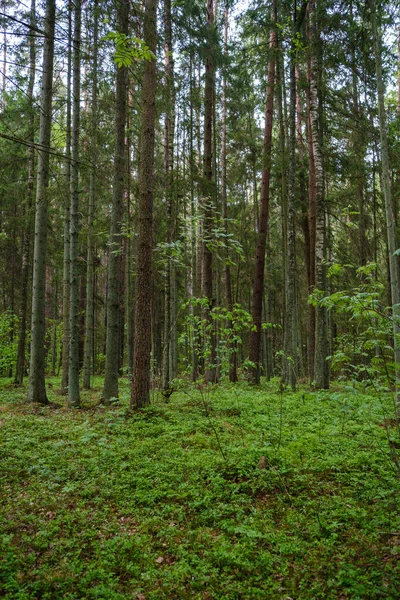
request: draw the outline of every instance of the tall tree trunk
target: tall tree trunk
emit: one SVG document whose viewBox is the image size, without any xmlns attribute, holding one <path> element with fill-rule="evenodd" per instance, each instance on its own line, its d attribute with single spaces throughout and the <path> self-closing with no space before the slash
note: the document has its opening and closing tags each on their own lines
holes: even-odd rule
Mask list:
<svg viewBox="0 0 400 600">
<path fill-rule="evenodd" d="M 79 142 L 80 128 L 80 102 L 81 30 L 81 15 L 82 7 L 81 0 L 75 0 L 74 5 L 73 65 L 73 108 L 71 150 L 71 195 L 70 218 L 70 341 L 68 395 L 68 402 L 71 407 L 80 407 L 79 374 L 79 271 L 78 257 L 79 247 L 78 243 L 79 229 L 79 154 L 80 146 Z"/>
<path fill-rule="evenodd" d="M 90 158 L 91 162 L 89 188 L 88 226 L 87 251 L 86 292 L 85 326 L 84 345 L 83 380 L 83 387 L 88 390 L 91 385 L 91 376 L 93 372 L 92 364 L 93 362 L 93 339 L 94 317 L 94 244 L 93 229 L 95 209 L 96 189 L 97 134 L 97 98 L 98 76 L 98 23 L 99 13 L 98 0 L 94 0 L 93 11 L 93 73 L 91 107 L 91 139 Z"/>
<path fill-rule="evenodd" d="M 46 267 L 47 228 L 48 200 L 47 191 L 49 180 L 49 152 L 51 129 L 53 81 L 54 41 L 55 17 L 55 0 L 46 0 L 45 33 L 41 90 L 41 105 L 39 139 L 39 145 L 43 150 L 39 151 L 38 161 L 36 195 L 35 230 L 33 280 L 32 308 L 31 346 L 28 401 L 48 404 L 45 386 L 45 301 Z"/>
<path fill-rule="evenodd" d="M 137 275 L 136 284 L 135 334 L 132 384 L 131 407 L 138 409 L 150 403 L 150 366 L 151 344 L 151 308 L 152 286 L 152 254 L 154 178 L 155 114 L 155 99 L 157 82 L 156 73 L 156 60 L 145 61 L 142 97 L 142 111 L 140 167 L 138 221 Z M 145 0 L 144 35 L 144 40 L 151 51 L 155 54 L 156 50 L 157 26 L 156 16 L 157 10 L 157 0 Z"/>
<path fill-rule="evenodd" d="M 175 221 L 173 179 L 174 131 L 175 122 L 174 72 L 171 20 L 171 0 L 164 0 L 165 70 L 166 100 L 166 110 L 164 124 L 164 171 L 168 237 L 169 244 L 174 243 L 175 233 Z M 163 351 L 163 387 L 168 390 L 171 381 L 174 377 L 173 368 L 173 346 L 175 338 L 174 331 L 176 325 L 172 319 L 174 296 L 173 290 L 174 276 L 174 267 L 169 257 L 167 263 L 165 294 L 164 346 Z"/>
<path fill-rule="evenodd" d="M 315 171 L 316 226 L 315 249 L 315 284 L 319 294 L 324 295 L 326 291 L 326 240 L 324 176 L 319 119 L 318 89 L 320 68 L 319 63 L 320 43 L 316 13 L 315 0 L 310 0 L 309 7 L 311 45 L 310 43 L 311 59 L 310 86 L 310 114 L 311 134 Z M 325 306 L 317 306 L 316 313 L 315 355 L 314 366 L 314 379 L 318 388 L 325 389 L 329 387 L 329 373 L 327 360 L 328 350 L 327 317 Z"/>
<path fill-rule="evenodd" d="M 125 189 L 126 154 L 125 138 L 128 71 L 127 67 L 117 68 L 116 81 L 115 130 L 115 158 L 114 167 L 113 198 L 111 214 L 108 274 L 107 321 L 107 328 L 105 370 L 105 377 L 102 398 L 103 402 L 108 402 L 112 398 L 117 398 L 119 393 L 118 388 L 119 363 L 120 355 L 120 313 L 121 309 L 120 300 L 121 241 L 121 230 L 123 211 L 123 197 Z M 129 3 L 121 0 L 117 4 L 117 29 L 120 33 L 128 35 Z"/>
<path fill-rule="evenodd" d="M 216 341 L 211 312 L 214 305 L 212 257 L 211 243 L 216 195 L 215 181 L 213 177 L 213 110 L 214 88 L 214 72 L 212 38 L 214 26 L 214 0 L 206 0 L 208 40 L 205 69 L 204 120 L 204 146 L 203 169 L 203 234 L 204 238 L 203 245 L 203 296 L 208 299 L 204 315 L 207 329 L 206 342 L 209 346 L 207 354 L 209 356 L 206 367 L 205 378 L 207 382 L 216 382 L 217 377 L 216 360 Z"/>
<path fill-rule="evenodd" d="M 397 407 L 400 414 L 400 294 L 399 265 L 400 259 L 396 252 L 398 248 L 398 242 L 396 234 L 396 217 L 391 193 L 389 163 L 386 114 L 385 103 L 385 94 L 382 70 L 381 45 L 381 33 L 377 21 L 376 7 L 375 0 L 370 0 L 371 14 L 371 20 L 374 48 L 378 98 L 378 108 L 381 146 L 382 178 L 383 196 L 384 194 L 389 261 L 390 283 L 391 290 L 394 344 L 394 353 L 396 376 Z"/>
<path fill-rule="evenodd" d="M 33 146 L 34 138 L 35 123 L 33 101 L 33 96 L 36 68 L 36 49 L 35 38 L 33 35 L 29 37 L 29 47 L 30 67 L 27 94 L 29 101 L 29 111 L 28 134 L 27 138 L 31 145 L 28 150 L 28 175 L 24 230 L 22 254 L 21 291 L 22 295 L 21 300 L 20 323 L 15 379 L 15 384 L 22 385 L 25 372 L 25 353 L 29 279 L 31 266 L 32 232 L 33 227 L 32 210 L 34 190 L 34 181 L 35 151 Z M 30 21 L 30 25 L 33 29 L 36 25 L 35 11 L 36 13 L 36 0 L 31 0 Z"/>
<path fill-rule="evenodd" d="M 227 111 L 226 92 L 227 88 L 226 73 L 226 67 L 223 74 L 222 107 L 222 138 L 221 161 L 221 195 L 222 211 L 224 223 L 225 234 L 228 235 L 228 217 L 227 194 Z M 231 314 L 233 309 L 232 287 L 230 266 L 228 252 L 225 258 L 225 267 L 224 271 L 225 281 L 225 295 L 226 307 Z M 229 380 L 232 382 L 238 382 L 237 363 L 237 342 L 231 342 L 229 350 Z M 228 39 L 229 17 L 229 9 L 227 3 L 224 12 L 224 54 L 226 59 L 228 55 Z M 229 330 L 233 333 L 233 323 L 230 319 L 227 324 Z"/>
<path fill-rule="evenodd" d="M 260 384 L 260 361 L 262 310 L 264 287 L 264 275 L 266 244 L 268 227 L 269 209 L 271 163 L 273 107 L 275 80 L 275 57 L 274 52 L 277 45 L 277 36 L 273 25 L 270 33 L 269 46 L 271 53 L 268 68 L 268 82 L 266 96 L 266 104 L 262 175 L 261 188 L 259 226 L 257 238 L 255 274 L 254 278 L 252 300 L 252 316 L 254 328 L 250 335 L 249 357 L 254 366 L 249 369 L 249 381 L 254 384 Z M 271 20 L 274 24 L 276 17 L 275 0 L 271 4 Z"/>
<path fill-rule="evenodd" d="M 63 299 L 62 303 L 63 327 L 62 358 L 62 367 L 61 390 L 62 394 L 67 394 L 69 373 L 70 319 L 70 215 L 71 193 L 71 92 L 72 58 L 72 1 L 68 0 L 68 59 L 67 76 L 66 99 L 66 146 L 65 151 L 66 157 L 64 169 L 65 182 L 64 201 L 64 226 L 63 249 Z"/>
<path fill-rule="evenodd" d="M 289 171 L 288 204 L 287 242 L 288 258 L 288 266 L 286 280 L 286 301 L 285 305 L 286 311 L 285 326 L 288 342 L 286 350 L 287 372 L 287 382 L 295 392 L 297 376 L 297 325 L 297 287 L 296 264 L 295 223 L 295 210 L 296 156 L 295 152 L 296 144 L 296 87 L 295 64 L 296 49 L 294 39 L 296 31 L 296 0 L 295 0 L 293 12 L 293 27 L 290 58 L 290 93 L 289 116 Z"/>
</svg>

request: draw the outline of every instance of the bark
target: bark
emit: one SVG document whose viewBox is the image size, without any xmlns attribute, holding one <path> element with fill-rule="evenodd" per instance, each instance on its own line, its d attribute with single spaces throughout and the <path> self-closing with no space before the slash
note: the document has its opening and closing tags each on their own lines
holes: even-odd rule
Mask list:
<svg viewBox="0 0 400 600">
<path fill-rule="evenodd" d="M 79 272 L 78 255 L 79 249 L 78 245 L 79 223 L 79 156 L 80 146 L 79 142 L 80 128 L 80 90 L 81 42 L 81 15 L 82 7 L 81 0 L 74 0 L 74 26 L 72 67 L 73 71 L 73 107 L 71 149 L 71 195 L 70 218 L 70 338 L 68 392 L 68 402 L 71 407 L 80 408 L 79 375 L 79 315 L 80 311 L 79 300 Z"/>
<path fill-rule="evenodd" d="M 98 0 L 95 0 L 93 7 L 93 63 L 92 67 L 93 71 L 91 107 L 91 139 L 90 158 L 91 162 L 89 188 L 88 226 L 87 251 L 86 292 L 85 326 L 84 343 L 83 382 L 83 387 L 88 390 L 91 386 L 91 376 L 93 372 L 93 341 L 94 319 L 94 244 L 93 228 L 95 210 L 96 188 L 97 133 L 97 98 L 98 76 L 98 21 L 99 15 Z"/>
<path fill-rule="evenodd" d="M 71 190 L 71 95 L 72 61 L 71 45 L 72 37 L 72 2 L 68 1 L 68 58 L 67 77 L 66 100 L 66 147 L 65 151 L 66 157 L 64 172 L 65 182 L 64 221 L 63 262 L 63 331 L 62 354 L 62 369 L 61 392 L 66 395 L 68 390 L 69 366 L 70 326 L 69 320 L 70 316 L 70 212 Z"/>
<path fill-rule="evenodd" d="M 225 233 L 228 235 L 229 228 L 228 223 L 227 188 L 227 111 L 226 94 L 227 86 L 225 69 L 223 77 L 222 104 L 222 138 L 221 161 L 221 199 Z M 225 300 L 228 311 L 232 313 L 233 307 L 232 287 L 230 266 L 228 253 L 227 253 L 224 272 L 225 280 Z M 230 352 L 229 365 L 229 380 L 232 382 L 238 382 L 237 361 L 237 345 L 234 340 L 230 345 L 229 352 Z M 227 4 L 224 13 L 224 53 L 226 58 L 228 54 L 228 42 L 229 10 Z M 233 335 L 233 323 L 230 319 L 226 325 Z"/>
<path fill-rule="evenodd" d="M 120 324 L 121 316 L 120 293 L 121 249 L 121 230 L 123 211 L 123 199 L 125 188 L 126 154 L 125 137 L 127 109 L 127 83 L 128 71 L 127 67 L 117 68 L 116 81 L 115 134 L 115 153 L 112 208 L 111 213 L 108 276 L 107 320 L 106 358 L 105 365 L 105 377 L 102 395 L 102 400 L 107 403 L 112 398 L 119 398 L 118 381 L 120 361 Z M 117 29 L 120 33 L 128 34 L 129 3 L 122 0 L 118 2 L 117 23 Z"/>
<path fill-rule="evenodd" d="M 175 125 L 174 70 L 171 21 L 171 0 L 164 0 L 165 68 L 166 102 L 166 110 L 164 122 L 164 173 L 168 236 L 169 245 L 174 242 L 175 234 L 175 224 L 173 182 L 174 131 Z M 163 389 L 169 389 L 171 380 L 175 377 L 173 364 L 174 344 L 175 337 L 174 330 L 176 325 L 173 318 L 174 306 L 174 269 L 171 259 L 167 259 L 167 266 L 165 292 L 164 344 L 163 351 Z"/>
<path fill-rule="evenodd" d="M 311 0 L 309 4 L 311 49 L 310 94 L 310 125 L 315 171 L 316 228 L 315 233 L 315 285 L 320 294 L 324 295 L 326 291 L 326 267 L 325 263 L 326 253 L 325 199 L 323 162 L 319 124 L 318 97 L 319 69 L 319 49 L 320 45 L 316 14 L 315 1 Z M 326 308 L 317 305 L 316 313 L 315 357 L 314 364 L 314 377 L 317 388 L 325 389 L 329 387 L 329 371 L 326 359 L 328 355 L 328 341 Z"/>
<path fill-rule="evenodd" d="M 30 103 L 29 105 L 28 140 L 32 145 L 28 150 L 28 175 L 26 205 L 22 255 L 22 265 L 21 276 L 22 292 L 20 316 L 20 324 L 15 379 L 14 381 L 16 385 L 22 385 L 25 372 L 26 329 L 27 321 L 28 293 L 31 264 L 32 236 L 33 223 L 32 214 L 32 209 L 34 193 L 34 184 L 35 152 L 33 147 L 34 137 L 35 123 L 33 103 L 33 94 L 35 81 L 36 65 L 36 50 L 35 37 L 30 35 L 29 42 L 29 51 L 30 65 L 27 95 Z M 36 6 L 36 0 L 31 0 L 30 25 L 34 29 L 36 22 L 35 16 Z"/>
<path fill-rule="evenodd" d="M 382 186 L 385 205 L 385 210 L 388 246 L 389 261 L 390 283 L 392 307 L 394 346 L 394 352 L 396 379 L 397 408 L 400 413 L 400 293 L 399 266 L 400 258 L 395 253 L 398 248 L 398 242 L 396 232 L 396 217 L 391 193 L 389 163 L 387 125 L 385 103 L 385 93 L 382 68 L 381 46 L 382 42 L 381 32 L 377 22 L 376 5 L 374 0 L 370 0 L 372 29 L 375 60 L 378 100 L 378 107 L 381 149 Z"/>
<path fill-rule="evenodd" d="M 202 266 L 203 284 L 203 294 L 207 301 L 207 305 L 204 312 L 204 317 L 206 324 L 206 342 L 209 347 L 207 351 L 208 357 L 205 374 L 206 381 L 215 383 L 217 379 L 216 358 L 216 341 L 211 312 L 215 303 L 213 292 L 213 272 L 211 243 L 215 205 L 215 181 L 213 177 L 213 125 L 214 75 L 213 52 L 211 39 L 214 26 L 214 0 L 207 0 L 207 28 L 209 37 L 206 57 L 205 70 L 204 115 L 204 146 L 203 169 L 203 233 L 204 237 L 203 246 L 203 262 Z"/>
<path fill-rule="evenodd" d="M 269 41 L 270 55 L 268 70 L 268 83 L 266 97 L 265 130 L 264 135 L 263 164 L 261 187 L 259 225 L 257 239 L 255 272 L 252 299 L 252 308 L 253 330 L 250 336 L 249 358 L 254 365 L 249 371 L 249 381 L 254 384 L 260 384 L 260 361 L 262 310 L 264 287 L 265 256 L 269 213 L 270 182 L 271 170 L 272 129 L 273 119 L 273 105 L 275 81 L 275 51 L 277 44 L 277 38 L 275 29 L 271 29 Z M 275 21 L 276 10 L 274 1 L 271 8 L 271 19 Z"/>
<path fill-rule="evenodd" d="M 35 221 L 34 261 L 33 272 L 32 315 L 30 368 L 29 379 L 28 401 L 48 404 L 45 386 L 45 301 L 46 267 L 47 229 L 48 200 L 47 191 L 49 179 L 49 154 L 47 150 L 50 145 L 52 107 L 54 44 L 55 12 L 55 0 L 46 0 L 44 52 L 43 57 L 43 69 L 41 86 L 39 144 L 42 149 L 38 157 Z"/>
<path fill-rule="evenodd" d="M 309 246 L 310 250 L 309 259 L 309 270 L 308 289 L 310 295 L 315 287 L 315 250 L 316 228 L 316 188 L 315 167 L 311 123 L 311 55 L 308 51 L 307 58 L 307 77 L 306 98 L 307 120 L 308 167 L 309 212 Z M 310 382 L 314 380 L 315 342 L 316 312 L 314 306 L 310 304 L 309 313 L 309 333 L 308 356 Z M 308 7 L 308 17 L 306 25 L 308 44 L 310 49 L 311 37 L 309 19 L 309 5 Z"/>
<path fill-rule="evenodd" d="M 296 144 L 296 88 L 295 65 L 295 44 L 292 40 L 290 59 L 290 94 L 289 117 L 289 170 L 287 244 L 288 254 L 288 268 L 286 280 L 286 314 L 285 325 L 288 344 L 286 349 L 287 373 L 287 382 L 291 387 L 294 392 L 296 388 L 297 372 L 297 287 L 296 264 L 295 221 L 295 194 L 296 172 L 296 156 L 295 152 Z M 293 25 L 293 37 L 295 32 L 296 8 L 294 8 Z"/>
<path fill-rule="evenodd" d="M 135 335 L 131 402 L 131 408 L 138 409 L 150 403 L 150 364 L 151 342 L 151 308 L 152 286 L 152 253 L 154 176 L 155 116 L 155 99 L 157 82 L 156 73 L 156 60 L 145 61 L 142 97 L 142 112 L 140 166 L 138 219 L 138 232 L 135 324 Z M 157 7 L 157 0 L 145 0 L 144 40 L 152 52 L 156 53 L 157 23 L 156 19 Z"/>
</svg>

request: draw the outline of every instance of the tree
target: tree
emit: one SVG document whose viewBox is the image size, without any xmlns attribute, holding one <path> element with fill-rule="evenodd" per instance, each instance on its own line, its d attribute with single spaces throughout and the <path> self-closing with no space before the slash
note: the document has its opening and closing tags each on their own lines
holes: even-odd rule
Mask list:
<svg viewBox="0 0 400 600">
<path fill-rule="evenodd" d="M 49 180 L 49 157 L 52 111 L 55 13 L 55 0 L 46 0 L 45 31 L 42 80 L 41 85 L 39 145 L 40 150 L 38 157 L 36 193 L 35 228 L 32 305 L 31 347 L 28 401 L 48 404 L 45 385 L 45 354 L 44 350 L 45 334 L 45 297 L 46 275 L 47 222 L 48 202 L 47 191 Z"/>
<path fill-rule="evenodd" d="M 271 164 L 273 109 L 275 78 L 275 51 L 277 44 L 277 37 L 274 25 L 276 18 L 276 8 L 274 0 L 271 4 L 271 29 L 269 39 L 269 46 L 268 81 L 266 95 L 265 124 L 263 156 L 263 165 L 261 187 L 260 210 L 258 225 L 255 271 L 252 298 L 252 309 L 253 327 L 250 338 L 249 358 L 253 364 L 249 371 L 249 380 L 254 384 L 260 384 L 260 356 L 262 321 L 262 312 L 264 289 L 264 279 L 265 257 L 269 211 Z"/>
<path fill-rule="evenodd" d="M 112 206 L 111 211 L 108 273 L 107 321 L 105 376 L 102 396 L 103 402 L 109 402 L 111 398 L 118 398 L 118 384 L 120 349 L 120 321 L 121 317 L 120 294 L 121 248 L 121 231 L 123 211 L 123 197 L 125 189 L 126 154 L 125 138 L 126 120 L 127 86 L 127 78 L 128 70 L 126 66 L 117 66 L 116 77 L 115 126 L 115 151 Z M 118 32 L 126 36 L 128 32 L 129 4 L 124 0 L 119 0 L 117 7 L 117 24 Z"/>
<path fill-rule="evenodd" d="M 70 338 L 68 390 L 68 401 L 71 407 L 80 408 L 79 376 L 79 275 L 78 254 L 79 248 L 78 244 L 79 226 L 79 175 L 80 125 L 80 104 L 81 90 L 80 86 L 81 52 L 81 0 L 75 0 L 74 11 L 73 62 L 73 112 L 71 146 L 71 193 L 70 216 Z"/>
<path fill-rule="evenodd" d="M 149 404 L 150 400 L 151 306 L 152 286 L 152 257 L 154 174 L 155 116 L 155 100 L 157 83 L 156 74 L 156 64 L 155 59 L 145 61 L 142 95 L 141 145 L 140 150 L 140 177 L 139 188 L 137 258 L 135 325 L 134 355 L 133 364 L 131 402 L 131 407 L 137 409 Z M 144 33 L 144 41 L 154 55 L 156 50 L 157 28 L 156 16 L 158 0 L 145 0 Z"/>
<path fill-rule="evenodd" d="M 386 226 L 388 243 L 389 259 L 389 267 L 391 290 L 394 345 L 394 354 L 396 374 L 396 385 L 398 409 L 400 413 L 400 289 L 399 272 L 400 260 L 398 252 L 398 242 L 396 234 L 396 216 L 392 199 L 390 180 L 386 116 L 381 51 L 381 34 L 378 26 L 375 0 L 370 0 L 372 33 L 373 37 L 378 97 L 379 131 L 380 131 L 381 149 L 382 184 L 385 206 Z"/>
</svg>

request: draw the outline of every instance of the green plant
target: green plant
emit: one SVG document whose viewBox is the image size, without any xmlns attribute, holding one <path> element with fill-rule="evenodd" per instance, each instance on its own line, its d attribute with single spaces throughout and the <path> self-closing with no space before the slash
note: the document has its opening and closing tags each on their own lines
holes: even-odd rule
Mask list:
<svg viewBox="0 0 400 600">
<path fill-rule="evenodd" d="M 4 375 L 15 365 L 17 354 L 18 342 L 17 337 L 13 335 L 18 323 L 18 317 L 10 311 L 6 311 L 0 314 L 0 372 Z"/>
</svg>

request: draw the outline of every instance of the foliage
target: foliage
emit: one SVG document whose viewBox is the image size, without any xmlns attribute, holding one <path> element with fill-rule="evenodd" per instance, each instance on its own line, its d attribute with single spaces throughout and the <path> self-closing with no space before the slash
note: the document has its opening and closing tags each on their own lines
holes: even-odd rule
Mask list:
<svg viewBox="0 0 400 600">
<path fill-rule="evenodd" d="M 276 381 L 259 391 L 244 385 L 207 390 L 208 417 L 199 390 L 189 388 L 172 396 L 168 405 L 155 396 L 152 406 L 125 419 L 129 393 L 127 380 L 122 381 L 121 403 L 108 408 L 95 405 L 97 391 L 82 393 L 86 410 L 71 412 L 64 406 L 37 407 L 23 403 L 23 390 L 0 389 L 2 450 L 0 463 L 2 475 L 0 557 L 0 595 L 9 600 L 96 598 L 115 600 L 126 598 L 167 599 L 295 598 L 299 600 L 350 598 L 397 598 L 400 584 L 398 562 L 400 536 L 399 483 L 390 458 L 382 426 L 391 402 L 384 396 L 382 405 L 375 394 L 353 393 L 339 385 L 333 393 L 281 393 Z M 51 401 L 62 401 L 54 392 L 60 382 L 54 378 L 49 392 Z M 212 427 L 216 429 L 226 460 L 221 455 Z M 101 389 L 101 380 L 96 380 L 96 390 Z"/>
<path fill-rule="evenodd" d="M 213 307 L 209 312 L 209 317 L 207 311 L 209 302 L 207 297 L 193 298 L 184 305 L 184 309 L 191 308 L 186 318 L 186 330 L 182 335 L 180 340 L 181 344 L 190 343 L 192 352 L 196 352 L 199 360 L 208 365 L 211 354 L 211 346 L 213 342 L 213 334 L 217 333 L 216 356 L 217 364 L 207 366 L 216 366 L 222 378 L 229 372 L 229 361 L 233 352 L 237 352 L 238 347 L 242 344 L 241 334 L 246 331 L 250 331 L 253 326 L 253 321 L 250 313 L 239 304 L 235 304 L 231 310 L 220 306 Z"/>
<path fill-rule="evenodd" d="M 18 318 L 10 311 L 6 311 L 0 314 L 0 373 L 6 374 L 7 371 L 15 365 L 17 354 L 18 341 L 13 333 L 18 322 Z"/>
<path fill-rule="evenodd" d="M 358 285 L 348 290 L 339 290 L 319 300 L 320 304 L 338 315 L 342 320 L 339 324 L 343 327 L 344 332 L 336 336 L 334 353 L 330 359 L 333 371 L 357 380 L 364 379 L 367 384 L 386 383 L 386 387 L 392 382 L 393 374 L 393 348 L 390 342 L 393 330 L 391 311 L 382 305 L 382 300 L 384 293 L 384 286 L 376 278 L 376 263 L 371 263 L 365 266 L 356 269 L 356 275 L 359 281 Z M 342 277 L 346 269 L 350 269 L 352 265 L 332 265 L 329 274 L 331 278 Z"/>
<path fill-rule="evenodd" d="M 109 32 L 103 39 L 106 41 L 112 41 L 115 45 L 114 61 L 119 68 L 130 66 L 134 61 L 143 60 L 151 61 L 156 59 L 155 55 L 150 50 L 142 39 L 135 37 L 128 36 L 125 34 L 117 32 Z"/>
</svg>

